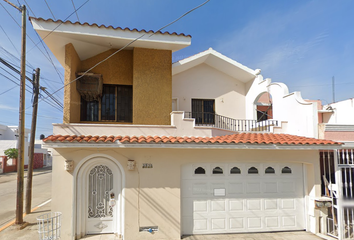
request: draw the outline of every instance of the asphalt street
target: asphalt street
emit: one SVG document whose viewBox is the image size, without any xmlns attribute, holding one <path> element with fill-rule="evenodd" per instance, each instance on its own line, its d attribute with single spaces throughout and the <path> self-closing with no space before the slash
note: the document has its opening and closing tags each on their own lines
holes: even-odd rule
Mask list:
<svg viewBox="0 0 354 240">
<path fill-rule="evenodd" d="M 16 203 L 17 181 L 17 173 L 8 173 L 4 174 L 0 174 L 0 201 L 1 205 L 0 212 L 0 228 L 4 225 L 9 222 L 15 218 Z M 38 169 L 34 170 L 33 174 L 32 197 L 32 208 L 33 208 L 46 201 L 50 199 L 51 197 L 52 168 L 48 168 Z M 24 182 L 26 187 L 27 175 L 27 171 L 25 171 L 25 180 Z M 24 192 L 24 199 L 25 197 L 25 190 Z"/>
</svg>

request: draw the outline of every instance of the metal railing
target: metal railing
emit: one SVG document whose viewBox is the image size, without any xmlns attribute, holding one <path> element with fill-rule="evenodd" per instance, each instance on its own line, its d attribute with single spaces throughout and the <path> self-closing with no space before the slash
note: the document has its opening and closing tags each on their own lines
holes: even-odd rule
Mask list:
<svg viewBox="0 0 354 240">
<path fill-rule="evenodd" d="M 42 240 L 51 240 L 60 239 L 61 218 L 61 213 L 59 212 L 51 212 L 53 213 L 48 213 L 41 215 L 37 218 L 38 227 L 39 239 Z"/>
<path fill-rule="evenodd" d="M 272 126 L 278 126 L 278 121 L 270 119 L 270 120 L 259 121 L 255 120 L 235 119 L 213 113 L 191 112 L 185 112 L 185 118 L 195 118 L 195 126 L 209 126 L 226 130 L 234 131 L 239 132 L 255 131 L 270 132 Z"/>
</svg>

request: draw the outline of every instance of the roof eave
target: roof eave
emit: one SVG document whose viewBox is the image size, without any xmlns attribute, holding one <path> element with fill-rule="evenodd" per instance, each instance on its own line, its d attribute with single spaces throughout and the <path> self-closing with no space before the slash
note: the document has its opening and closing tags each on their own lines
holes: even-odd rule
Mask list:
<svg viewBox="0 0 354 240">
<path fill-rule="evenodd" d="M 172 68 L 172 75 L 175 75 L 185 71 L 203 63 L 208 65 L 224 73 L 245 83 L 246 83 L 255 79 L 257 75 L 256 76 L 256 71 L 249 68 L 227 57 L 216 51 L 211 48 L 207 50 L 177 62 L 173 63 Z"/>
<path fill-rule="evenodd" d="M 132 29 L 127 29 L 99 26 L 95 24 L 92 25 L 58 21 L 31 18 L 31 21 L 34 28 L 50 49 L 62 65 L 65 66 L 65 46 L 69 43 L 73 44 L 81 60 L 84 60 L 110 49 L 119 49 L 135 40 L 127 49 L 131 49 L 135 47 L 156 49 L 177 51 L 191 45 L 191 36 L 188 35 L 164 32 L 165 33 Z"/>
<path fill-rule="evenodd" d="M 143 149 L 147 148 L 182 149 L 248 149 L 271 150 L 334 150 L 343 148 L 341 144 L 260 144 L 240 143 L 234 144 L 202 143 L 166 143 L 162 142 L 158 143 L 140 143 L 136 142 L 130 143 L 122 143 L 118 141 L 114 142 L 72 142 L 66 141 L 62 142 L 58 141 L 54 142 L 48 142 L 50 141 L 44 143 L 44 146 L 47 147 L 56 149 L 63 148 L 124 148 L 139 148 Z"/>
</svg>

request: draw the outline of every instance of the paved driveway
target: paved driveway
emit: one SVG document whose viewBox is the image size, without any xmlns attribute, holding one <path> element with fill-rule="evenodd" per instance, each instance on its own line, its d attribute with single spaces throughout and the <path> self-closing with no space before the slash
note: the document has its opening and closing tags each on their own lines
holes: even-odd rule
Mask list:
<svg viewBox="0 0 354 240">
<path fill-rule="evenodd" d="M 199 235 L 185 236 L 184 235 L 183 240 L 209 240 L 213 239 L 220 240 L 319 240 L 323 239 L 311 233 L 303 231 L 297 231 L 293 232 L 282 232 L 260 233 L 250 233 L 244 234 L 246 233 L 238 234 L 223 234 L 203 235 Z"/>
</svg>

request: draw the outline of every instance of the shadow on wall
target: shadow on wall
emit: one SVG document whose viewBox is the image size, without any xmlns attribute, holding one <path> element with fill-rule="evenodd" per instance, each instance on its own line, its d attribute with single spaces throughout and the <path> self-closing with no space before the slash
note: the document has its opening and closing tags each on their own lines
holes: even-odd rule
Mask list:
<svg viewBox="0 0 354 240">
<path fill-rule="evenodd" d="M 125 199 L 126 203 L 128 203 L 136 209 L 137 217 L 136 219 L 138 227 L 153 226 L 158 226 L 161 233 L 166 236 L 171 236 L 172 232 L 180 233 L 180 225 L 179 216 L 180 218 L 179 209 L 181 208 L 176 209 L 176 206 L 169 203 L 172 202 L 176 202 L 173 200 L 171 201 L 171 197 L 174 198 L 179 198 L 173 194 L 174 189 L 162 188 L 154 188 L 152 189 L 134 189 L 135 194 L 138 201 L 138 205 L 136 202 L 129 199 Z M 173 229 L 159 228 L 163 225 L 166 226 L 172 226 Z M 154 217 L 151 217 L 151 212 L 155 212 Z M 155 201 L 159 198 L 159 202 Z M 170 197 L 168 200 L 166 196 Z"/>
</svg>

